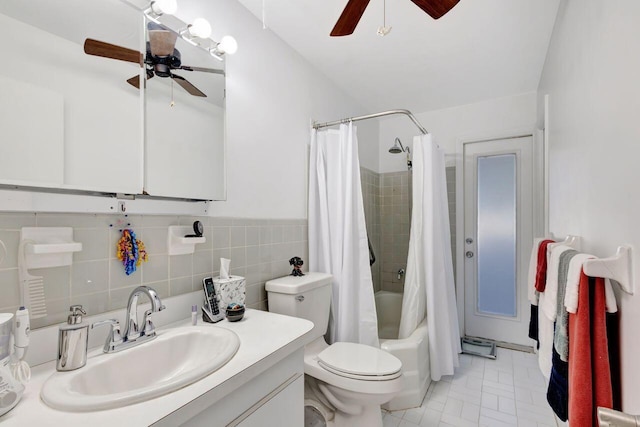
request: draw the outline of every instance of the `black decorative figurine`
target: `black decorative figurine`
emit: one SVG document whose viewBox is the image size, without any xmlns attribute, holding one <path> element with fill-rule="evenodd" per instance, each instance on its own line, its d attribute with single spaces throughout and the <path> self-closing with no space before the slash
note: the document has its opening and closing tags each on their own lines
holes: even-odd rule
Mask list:
<svg viewBox="0 0 640 427">
<path fill-rule="evenodd" d="M 295 276 L 304 276 L 304 274 L 301 269 L 301 267 L 304 263 L 304 261 L 299 257 L 293 257 L 289 260 L 289 264 L 293 266 L 293 269 L 290 275 Z"/>
</svg>

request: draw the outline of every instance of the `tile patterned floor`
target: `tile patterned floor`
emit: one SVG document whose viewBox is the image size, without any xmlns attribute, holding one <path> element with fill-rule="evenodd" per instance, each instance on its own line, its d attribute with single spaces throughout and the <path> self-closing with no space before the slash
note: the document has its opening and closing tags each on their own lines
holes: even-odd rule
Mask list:
<svg viewBox="0 0 640 427">
<path fill-rule="evenodd" d="M 545 382 L 537 363 L 537 355 L 498 348 L 497 360 L 493 360 L 466 355 L 460 355 L 460 366 L 453 376 L 444 377 L 440 382 L 432 382 L 421 407 L 403 411 L 383 412 L 384 427 L 429 427 L 433 426 L 486 427 L 554 427 L 566 425 L 556 419 L 546 400 L 546 389 Z"/>
</svg>

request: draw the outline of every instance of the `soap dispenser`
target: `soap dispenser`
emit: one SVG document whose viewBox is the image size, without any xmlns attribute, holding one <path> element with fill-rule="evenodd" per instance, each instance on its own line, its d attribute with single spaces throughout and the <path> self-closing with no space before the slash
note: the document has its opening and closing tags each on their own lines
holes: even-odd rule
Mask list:
<svg viewBox="0 0 640 427">
<path fill-rule="evenodd" d="M 88 343 L 88 330 L 89 324 L 82 323 L 82 315 L 86 315 L 86 312 L 81 305 L 73 305 L 69 308 L 71 312 L 68 317 L 67 323 L 60 326 L 59 330 L 58 351 L 57 363 L 56 367 L 57 371 L 71 371 L 82 367 L 86 364 Z"/>
</svg>

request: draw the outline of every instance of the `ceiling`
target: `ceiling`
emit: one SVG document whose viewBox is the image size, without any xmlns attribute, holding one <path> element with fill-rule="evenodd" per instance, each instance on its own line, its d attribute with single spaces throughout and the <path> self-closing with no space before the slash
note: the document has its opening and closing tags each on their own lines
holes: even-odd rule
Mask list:
<svg viewBox="0 0 640 427">
<path fill-rule="evenodd" d="M 346 92 L 370 111 L 405 108 L 417 113 L 536 90 L 544 62 L 560 0 L 463 0 L 441 19 L 435 21 L 408 0 L 386 0 L 386 24 L 393 29 L 386 37 L 375 34 L 383 19 L 383 0 L 372 0 L 353 35 L 344 37 L 329 37 L 329 33 L 346 4 L 347 0 L 238 0 L 261 20 L 264 12 L 266 26 L 275 33 Z"/>
</svg>

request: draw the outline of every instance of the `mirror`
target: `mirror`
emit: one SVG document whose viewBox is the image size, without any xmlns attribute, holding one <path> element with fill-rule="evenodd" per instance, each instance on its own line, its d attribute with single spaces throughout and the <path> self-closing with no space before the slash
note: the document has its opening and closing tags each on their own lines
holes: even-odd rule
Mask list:
<svg viewBox="0 0 640 427">
<path fill-rule="evenodd" d="M 0 4 L 0 33 L 4 42 L 4 53 L 11 63 L 0 70 L 0 125 L 4 132 L 0 140 L 0 184 L 98 192 L 136 194 L 195 199 L 222 199 L 225 193 L 224 172 L 224 74 L 189 72 L 188 80 L 208 95 L 196 100 L 175 83 L 173 89 L 174 107 L 170 107 L 172 87 L 170 79 L 155 78 L 148 81 L 145 97 L 126 80 L 137 75 L 145 76 L 140 64 L 85 54 L 83 46 L 88 37 L 140 52 L 144 51 L 145 21 L 140 10 L 120 0 L 29 0 L 3 0 Z M 176 47 L 189 62 L 182 60 L 185 65 L 222 68 L 220 64 L 203 50 L 191 46 L 179 38 Z"/>
<path fill-rule="evenodd" d="M 178 67 L 167 71 L 160 65 L 152 65 L 154 56 L 151 47 L 147 54 L 147 63 L 146 84 L 146 164 L 145 191 L 156 196 L 217 200 L 225 199 L 224 176 L 224 72 L 223 63 L 215 59 L 205 50 L 191 45 L 173 32 L 168 34 L 174 36 L 167 44 L 175 46 L 172 67 Z M 147 21 L 147 40 L 152 42 L 167 34 L 166 28 Z M 193 66 L 197 71 L 189 71 Z"/>
<path fill-rule="evenodd" d="M 0 177 L 4 183 L 42 187 L 108 192 L 138 193 L 142 180 L 142 145 L 141 136 L 142 116 L 138 91 L 128 89 L 121 79 L 138 71 L 139 66 L 118 61 L 102 61 L 83 53 L 84 38 L 88 35 L 135 48 L 140 36 L 140 17 L 131 8 L 116 0 L 85 1 L 81 0 L 48 1 L 44 0 L 3 0 L 0 4 L 0 31 L 8 64 L 0 70 L 0 89 L 4 95 L 0 99 L 0 125 L 4 133 L 0 143 L 3 154 L 0 166 Z"/>
</svg>

